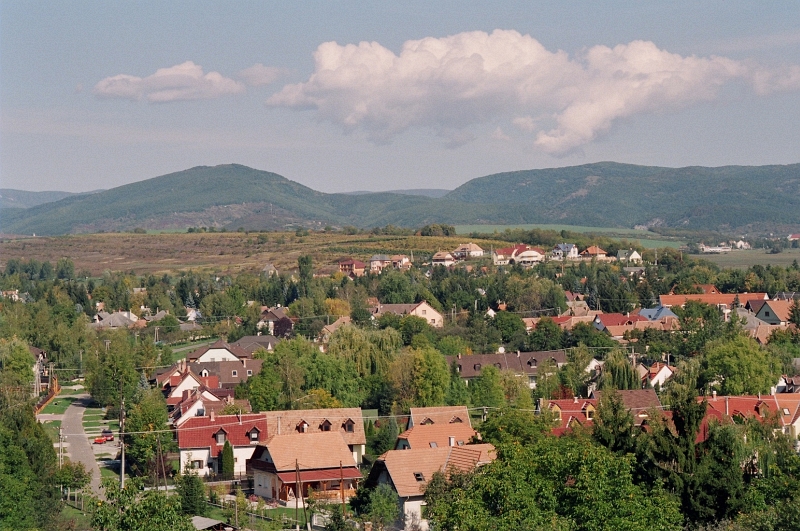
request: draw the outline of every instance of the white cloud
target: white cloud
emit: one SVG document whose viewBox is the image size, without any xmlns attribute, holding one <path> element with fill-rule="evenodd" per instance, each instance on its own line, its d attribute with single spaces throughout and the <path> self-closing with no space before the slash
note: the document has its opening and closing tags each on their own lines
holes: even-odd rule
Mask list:
<svg viewBox="0 0 800 531">
<path fill-rule="evenodd" d="M 438 134 L 455 139 L 451 131 L 492 120 L 507 119 L 520 130 L 535 135 L 535 145 L 550 154 L 564 154 L 591 141 L 612 127 L 615 121 L 628 116 L 684 107 L 695 102 L 713 100 L 723 85 L 737 79 L 751 83 L 758 94 L 799 88 L 797 68 L 765 69 L 723 57 L 686 57 L 668 52 L 647 41 L 635 41 L 613 47 L 594 46 L 573 57 L 562 51 L 551 52 L 531 36 L 512 31 L 496 30 L 490 34 L 476 31 L 440 38 L 430 37 L 404 43 L 399 55 L 375 42 L 341 45 L 334 42 L 322 43 L 315 52 L 316 70 L 305 83 L 287 85 L 268 100 L 268 105 L 316 110 L 320 116 L 349 130 L 362 129 L 376 142 L 387 142 L 400 132 L 413 127 L 431 128 Z"/>
<path fill-rule="evenodd" d="M 504 141 L 510 141 L 511 139 L 503 130 L 499 125 L 492 133 L 491 138 L 495 140 Z"/>
<path fill-rule="evenodd" d="M 158 103 L 202 99 L 210 99 L 242 92 L 246 89 L 243 84 L 223 76 L 217 72 L 204 73 L 202 67 L 190 61 L 167 68 L 159 69 L 153 74 L 144 78 L 123 74 L 103 79 L 95 85 L 93 92 L 97 97 L 129 99 L 135 101 L 145 98 L 152 103 Z"/>
<path fill-rule="evenodd" d="M 240 71 L 238 75 L 248 86 L 259 86 L 271 84 L 285 73 L 283 69 L 272 67 L 268 67 L 260 63 L 258 63 L 248 68 Z"/>
</svg>

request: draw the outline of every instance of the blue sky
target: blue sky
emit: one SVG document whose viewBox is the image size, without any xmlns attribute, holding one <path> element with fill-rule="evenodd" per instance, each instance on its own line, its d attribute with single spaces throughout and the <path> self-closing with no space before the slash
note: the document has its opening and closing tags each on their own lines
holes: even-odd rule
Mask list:
<svg viewBox="0 0 800 531">
<path fill-rule="evenodd" d="M 409 188 L 453 188 L 472 178 L 496 172 L 589 163 L 602 160 L 665 166 L 790 164 L 800 161 L 800 5 L 797 1 L 622 2 L 26 2 L 0 2 L 0 187 L 30 190 L 84 191 L 112 187 L 200 165 L 237 163 L 275 172 L 323 192 Z"/>
</svg>

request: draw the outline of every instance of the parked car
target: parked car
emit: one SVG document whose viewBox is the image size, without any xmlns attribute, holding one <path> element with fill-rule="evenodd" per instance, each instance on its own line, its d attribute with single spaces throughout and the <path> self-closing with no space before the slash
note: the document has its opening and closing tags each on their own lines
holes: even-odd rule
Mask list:
<svg viewBox="0 0 800 531">
<path fill-rule="evenodd" d="M 109 429 L 104 429 L 101 434 L 105 439 L 107 441 L 114 441 L 114 437 L 113 432 Z"/>
<path fill-rule="evenodd" d="M 101 435 L 101 436 L 98 437 L 94 439 L 93 443 L 96 444 L 104 444 L 106 441 L 106 437 Z"/>
</svg>

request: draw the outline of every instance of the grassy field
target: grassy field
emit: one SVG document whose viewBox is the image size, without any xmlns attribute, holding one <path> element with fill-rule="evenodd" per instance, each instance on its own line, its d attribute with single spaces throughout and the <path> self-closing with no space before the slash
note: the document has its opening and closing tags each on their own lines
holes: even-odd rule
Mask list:
<svg viewBox="0 0 800 531">
<path fill-rule="evenodd" d="M 712 254 L 692 255 L 693 258 L 701 258 L 714 263 L 724 268 L 736 268 L 743 269 L 755 265 L 772 265 L 785 267 L 791 265 L 795 260 L 800 264 L 800 249 L 789 249 L 777 254 L 770 254 L 763 249 L 754 249 L 750 250 L 738 250 L 723 254 Z"/>
<path fill-rule="evenodd" d="M 46 260 L 54 264 L 62 257 L 68 257 L 74 262 L 76 271 L 86 272 L 93 277 L 99 277 L 105 271 L 122 271 L 140 274 L 162 274 L 191 269 L 219 273 L 260 272 L 266 263 L 272 263 L 280 272 L 296 270 L 298 256 L 311 255 L 316 269 L 323 272 L 336 270 L 336 260 L 344 256 L 365 260 L 375 254 L 414 254 L 416 260 L 442 250 L 452 250 L 464 241 L 460 237 L 382 236 L 364 234 L 348 235 L 337 233 L 311 233 L 307 236 L 298 236 L 294 233 L 238 233 L 129 234 L 95 234 L 19 239 L 3 239 L 0 243 L 0 256 L 7 260 L 12 258 Z M 476 244 L 483 246 L 498 245 L 496 241 L 474 240 Z"/>
</svg>

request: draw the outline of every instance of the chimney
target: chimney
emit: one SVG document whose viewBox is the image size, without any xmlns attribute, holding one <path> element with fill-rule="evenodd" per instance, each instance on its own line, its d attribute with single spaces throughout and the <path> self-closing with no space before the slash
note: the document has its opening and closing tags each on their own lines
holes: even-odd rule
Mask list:
<svg viewBox="0 0 800 531">
<path fill-rule="evenodd" d="M 281 418 L 279 415 L 277 418 L 277 435 L 280 435 L 281 433 Z"/>
<path fill-rule="evenodd" d="M 717 392 L 718 391 L 714 390 L 712 392 L 712 398 L 715 402 L 717 398 Z"/>
<path fill-rule="evenodd" d="M 726 396 L 725 399 L 725 415 L 728 416 L 729 416 L 729 407 L 728 396 Z"/>
<path fill-rule="evenodd" d="M 579 397 L 575 396 L 573 398 L 573 403 L 577 404 L 578 402 L 578 398 Z"/>
<path fill-rule="evenodd" d="M 457 359 L 461 360 L 459 359 L 462 359 L 462 354 L 460 353 L 458 353 L 457 358 Z"/>
<path fill-rule="evenodd" d="M 247 359 L 245 358 L 242 359 L 243 367 L 246 368 Z"/>
<path fill-rule="evenodd" d="M 215 422 L 215 412 L 213 409 L 209 411 L 210 420 L 212 423 Z"/>
<path fill-rule="evenodd" d="M 520 350 L 517 350 L 516 354 L 517 358 L 519 358 L 521 353 Z"/>
<path fill-rule="evenodd" d="M 455 447 L 455 437 L 453 436 L 449 436 L 448 441 L 449 446 L 453 447 L 454 445 Z"/>
</svg>

